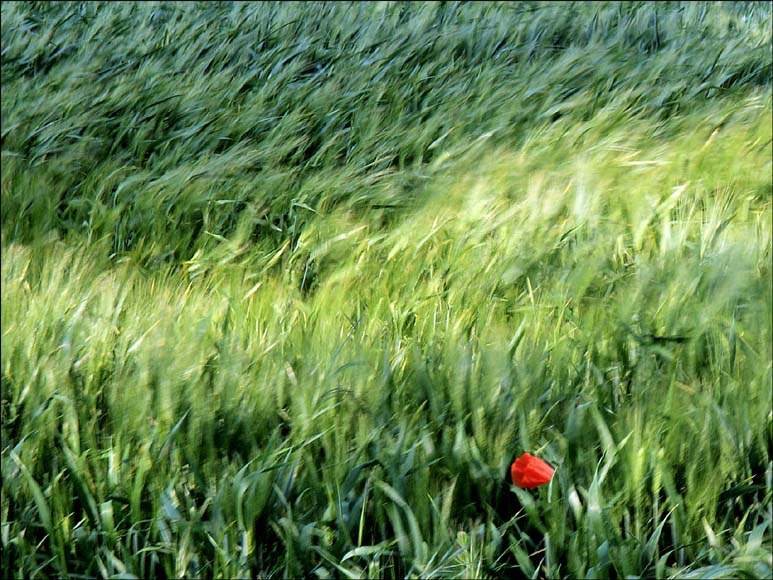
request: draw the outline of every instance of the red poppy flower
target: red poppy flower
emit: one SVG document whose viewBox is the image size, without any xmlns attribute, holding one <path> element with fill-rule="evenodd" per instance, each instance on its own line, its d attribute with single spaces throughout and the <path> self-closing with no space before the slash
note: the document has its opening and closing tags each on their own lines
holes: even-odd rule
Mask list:
<svg viewBox="0 0 773 580">
<path fill-rule="evenodd" d="M 511 467 L 511 472 L 512 482 L 519 487 L 527 489 L 532 489 L 548 483 L 551 479 L 554 473 L 554 469 L 544 461 L 528 453 L 524 453 L 514 461 Z"/>
</svg>

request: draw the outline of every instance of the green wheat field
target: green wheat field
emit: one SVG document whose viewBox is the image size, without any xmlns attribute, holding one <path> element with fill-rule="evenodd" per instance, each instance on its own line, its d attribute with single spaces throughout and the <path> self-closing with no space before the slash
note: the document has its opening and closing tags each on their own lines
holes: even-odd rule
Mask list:
<svg viewBox="0 0 773 580">
<path fill-rule="evenodd" d="M 468 2 L 176 2 L 61 3 L 2 2 L 2 568 L 6 578 L 770 578 L 773 573 L 773 281 L 772 8 L 767 2 Z M 551 483 L 530 491 L 504 483 L 511 461 L 527 451 L 556 468 Z"/>
</svg>

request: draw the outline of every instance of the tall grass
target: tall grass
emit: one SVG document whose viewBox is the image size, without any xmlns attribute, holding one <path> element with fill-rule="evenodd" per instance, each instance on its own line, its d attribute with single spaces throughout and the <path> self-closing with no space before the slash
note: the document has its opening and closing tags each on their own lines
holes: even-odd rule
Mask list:
<svg viewBox="0 0 773 580">
<path fill-rule="evenodd" d="M 519 574 L 531 577 L 770 577 L 773 477 L 771 207 L 771 10 L 764 3 L 413 3 L 61 4 L 8 2 L 2 7 L 2 564 L 12 577 L 484 577 Z M 509 460 L 522 450 L 538 454 L 557 468 L 552 483 L 535 491 L 502 487 Z"/>
<path fill-rule="evenodd" d="M 606 4 L 316 3 L 158 4 L 34 4 L 11 2 L 3 11 L 3 184 L 15 183 L 3 199 L 2 231 L 24 240 L 41 232 L 79 230 L 96 238 L 109 237 L 116 252 L 131 250 L 145 256 L 187 259 L 200 247 L 244 231 L 279 246 L 288 232 L 309 218 L 304 205 L 327 212 L 340 207 L 391 214 L 417 199 L 425 165 L 494 132 L 490 141 L 512 148 L 563 115 L 583 123 L 603 112 L 610 125 L 627 123 L 631 116 L 671 117 L 739 92 L 771 85 L 769 8 L 759 3 L 726 6 L 686 3 L 655 7 L 644 4 Z"/>
</svg>

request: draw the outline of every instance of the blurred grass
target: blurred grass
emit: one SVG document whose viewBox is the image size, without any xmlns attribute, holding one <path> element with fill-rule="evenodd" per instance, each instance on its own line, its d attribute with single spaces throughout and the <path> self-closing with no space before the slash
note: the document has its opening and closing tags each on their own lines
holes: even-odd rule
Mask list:
<svg viewBox="0 0 773 580">
<path fill-rule="evenodd" d="M 490 141 L 510 149 L 564 116 L 583 123 L 600 115 L 609 126 L 628 123 L 631 117 L 666 119 L 770 83 L 769 10 L 764 4 L 667 4 L 655 9 L 645 4 L 373 3 L 339 5 L 332 3 L 79 4 L 10 2 L 3 12 L 3 200 L 2 231 L 24 241 L 41 232 L 85 232 L 93 238 L 109 237 L 116 253 L 131 250 L 143 256 L 188 259 L 197 249 L 240 231 L 276 246 L 310 216 L 305 206 L 327 212 L 339 207 L 392 214 L 421 200 L 420 189 L 428 162 L 451 157 L 492 132 Z"/>
<path fill-rule="evenodd" d="M 771 11 L 764 3 L 394 3 L 84 4 L 7 2 L 2 7 L 2 567 L 15 577 L 59 575 L 115 577 L 480 577 L 519 573 L 533 577 L 770 577 L 773 413 L 770 402 L 773 296 L 771 273 Z M 533 492 L 501 488 L 509 460 L 529 450 L 558 467 L 552 484 Z M 501 509 L 502 494 L 519 506 L 515 514 Z"/>
</svg>

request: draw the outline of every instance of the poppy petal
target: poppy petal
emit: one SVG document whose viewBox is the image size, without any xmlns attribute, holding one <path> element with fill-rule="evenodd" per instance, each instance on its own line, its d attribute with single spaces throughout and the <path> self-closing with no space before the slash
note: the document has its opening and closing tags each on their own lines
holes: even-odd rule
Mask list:
<svg viewBox="0 0 773 580">
<path fill-rule="evenodd" d="M 554 473 L 554 469 L 544 461 L 528 453 L 524 453 L 514 461 L 511 467 L 511 475 L 513 483 L 519 487 L 527 489 L 532 489 L 548 483 L 551 479 Z"/>
</svg>

